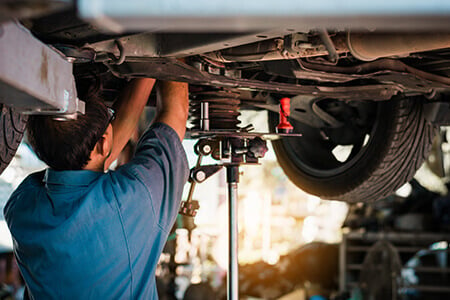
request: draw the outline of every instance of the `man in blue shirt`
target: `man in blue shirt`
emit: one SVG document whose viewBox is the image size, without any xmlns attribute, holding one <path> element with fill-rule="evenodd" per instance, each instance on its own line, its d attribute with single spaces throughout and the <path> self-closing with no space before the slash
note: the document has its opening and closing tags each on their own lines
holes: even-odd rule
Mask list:
<svg viewBox="0 0 450 300">
<path fill-rule="evenodd" d="M 183 186 L 187 179 L 188 171 L 186 156 L 181 144 L 185 131 L 188 109 L 187 83 L 159 82 L 157 93 L 157 114 L 153 123 L 140 139 L 133 159 L 115 171 L 105 172 L 124 147 L 134 130 L 156 80 L 146 78 L 134 80 L 122 93 L 115 106 L 117 115 L 114 121 L 107 107 L 93 93 L 86 98 L 86 113 L 75 120 L 61 122 L 50 117 L 38 116 L 30 118 L 28 126 L 30 143 L 38 155 L 51 168 L 28 176 L 12 195 L 4 209 L 5 217 L 13 237 L 15 255 L 26 284 L 29 298 L 34 299 L 158 299 L 155 284 L 155 268 L 161 252 L 178 212 Z"/>
</svg>

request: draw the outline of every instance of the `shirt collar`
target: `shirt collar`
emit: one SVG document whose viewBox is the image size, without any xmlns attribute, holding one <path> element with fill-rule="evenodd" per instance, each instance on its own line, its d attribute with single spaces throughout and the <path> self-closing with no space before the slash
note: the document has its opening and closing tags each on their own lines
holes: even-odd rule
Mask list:
<svg viewBox="0 0 450 300">
<path fill-rule="evenodd" d="M 47 169 L 45 173 L 44 180 L 43 178 L 44 183 L 51 184 L 65 185 L 76 186 L 87 186 L 104 174 L 105 173 L 86 170 L 76 170 L 58 171 L 51 169 Z"/>
</svg>

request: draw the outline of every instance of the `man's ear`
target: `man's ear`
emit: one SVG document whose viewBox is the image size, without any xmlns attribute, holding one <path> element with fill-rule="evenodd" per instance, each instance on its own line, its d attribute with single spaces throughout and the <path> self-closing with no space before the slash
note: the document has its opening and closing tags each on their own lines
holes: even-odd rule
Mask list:
<svg viewBox="0 0 450 300">
<path fill-rule="evenodd" d="M 94 150 L 97 155 L 99 155 L 103 156 L 106 148 L 105 147 L 106 140 L 104 134 L 97 142 L 95 147 Z"/>
<path fill-rule="evenodd" d="M 113 144 L 113 129 L 111 124 L 109 124 L 103 135 L 101 139 L 102 141 L 102 155 L 109 157 L 111 153 Z"/>
<path fill-rule="evenodd" d="M 102 136 L 98 141 L 95 148 L 96 148 L 97 153 L 103 156 L 108 156 L 111 150 L 111 143 L 112 141 L 110 128 L 108 126 L 108 128 Z"/>
</svg>

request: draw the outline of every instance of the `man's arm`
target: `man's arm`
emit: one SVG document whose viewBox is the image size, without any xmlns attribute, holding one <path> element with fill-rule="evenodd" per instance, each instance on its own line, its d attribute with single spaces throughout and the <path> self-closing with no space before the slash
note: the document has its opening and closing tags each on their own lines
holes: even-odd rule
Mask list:
<svg viewBox="0 0 450 300">
<path fill-rule="evenodd" d="M 188 97 L 188 84 L 186 83 L 166 81 L 162 81 L 158 83 L 157 96 L 157 113 L 154 122 L 161 122 L 168 125 L 175 130 L 181 140 L 183 140 L 185 134 L 188 115 L 189 102 Z"/>
<path fill-rule="evenodd" d="M 116 112 L 116 119 L 112 122 L 113 132 L 113 141 L 112 152 L 104 164 L 107 168 L 118 156 L 130 138 L 136 128 L 137 124 L 151 92 L 155 82 L 155 79 L 147 78 L 140 78 L 132 80 L 120 95 L 118 100 L 114 104 L 114 108 Z"/>
<path fill-rule="evenodd" d="M 117 188 L 117 194 L 123 193 L 123 186 L 128 186 L 127 191 L 131 193 L 138 191 L 139 196 L 132 201 L 122 201 L 121 197 L 116 197 L 120 204 L 121 209 L 137 212 L 135 217 L 140 216 L 144 226 L 149 226 L 150 219 L 158 224 L 158 230 L 162 229 L 167 233 L 172 226 L 178 212 L 184 185 L 187 180 L 189 171 L 186 155 L 181 142 L 184 136 L 188 112 L 188 89 L 187 84 L 174 82 L 158 82 L 157 97 L 157 114 L 154 120 L 154 124 L 143 134 L 138 143 L 135 155 L 131 161 L 110 173 Z M 166 237 L 165 233 L 161 236 L 164 241 Z M 149 208 L 149 213 L 143 213 Z"/>
</svg>

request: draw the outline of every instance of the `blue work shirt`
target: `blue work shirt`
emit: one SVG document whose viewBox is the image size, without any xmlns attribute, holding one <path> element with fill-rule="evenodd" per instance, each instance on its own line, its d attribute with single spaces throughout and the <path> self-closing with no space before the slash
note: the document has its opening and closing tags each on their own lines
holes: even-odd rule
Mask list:
<svg viewBox="0 0 450 300">
<path fill-rule="evenodd" d="M 106 173 L 85 170 L 73 171 L 57 171 L 50 169 L 29 175 L 12 195 L 4 209 L 5 218 L 12 234 L 16 258 L 32 299 L 157 299 L 155 280 L 155 269 L 162 250 L 178 212 L 184 184 L 188 175 L 188 166 L 185 152 L 175 130 L 162 123 L 157 123 L 148 129 L 138 144 L 135 156 L 131 162 L 114 171 Z"/>
</svg>

